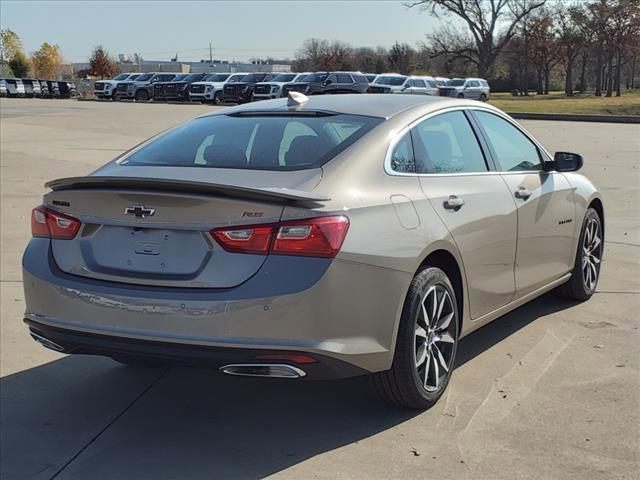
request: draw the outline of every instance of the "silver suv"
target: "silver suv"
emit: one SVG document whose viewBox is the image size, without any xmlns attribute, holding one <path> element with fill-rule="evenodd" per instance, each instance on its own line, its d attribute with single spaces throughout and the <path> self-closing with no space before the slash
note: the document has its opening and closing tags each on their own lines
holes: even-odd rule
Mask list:
<svg viewBox="0 0 640 480">
<path fill-rule="evenodd" d="M 490 97 L 490 87 L 486 80 L 478 78 L 469 78 L 465 79 L 459 78 L 453 78 L 455 79 L 448 80 L 445 85 L 439 87 L 439 96 L 473 99 L 483 101 L 487 101 Z"/>
</svg>

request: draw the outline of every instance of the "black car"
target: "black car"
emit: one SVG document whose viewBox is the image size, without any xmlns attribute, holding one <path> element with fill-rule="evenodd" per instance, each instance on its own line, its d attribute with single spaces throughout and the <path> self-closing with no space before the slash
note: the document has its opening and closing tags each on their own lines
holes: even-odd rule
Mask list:
<svg viewBox="0 0 640 480">
<path fill-rule="evenodd" d="M 48 82 L 44 80 L 36 80 L 40 83 L 41 95 L 42 98 L 46 98 L 49 97 L 49 91 Z"/>
<path fill-rule="evenodd" d="M 192 73 L 178 80 L 175 79 L 168 82 L 161 82 L 155 83 L 153 98 L 155 100 L 178 100 L 189 101 L 189 88 L 192 83 L 201 81 L 210 74 L 205 73 Z"/>
<path fill-rule="evenodd" d="M 49 81 L 49 80 L 45 82 L 47 82 L 48 90 L 48 98 L 58 98 L 62 95 L 61 94 L 59 86 L 59 82 L 55 81 Z"/>
<path fill-rule="evenodd" d="M 77 88 L 74 82 L 68 82 L 61 81 L 57 82 L 59 90 L 59 96 L 62 98 L 70 98 L 78 96 Z"/>
<path fill-rule="evenodd" d="M 221 98 L 221 102 L 226 103 L 234 103 L 239 104 L 246 103 L 251 101 L 254 89 L 256 84 L 261 82 L 268 81 L 276 76 L 275 74 L 261 73 L 251 73 L 242 78 L 240 82 L 229 82 L 224 86 Z"/>
<path fill-rule="evenodd" d="M 362 74 L 358 72 L 316 72 L 306 78 L 304 82 L 299 82 L 287 84 L 283 88 L 283 96 L 287 96 L 289 91 L 296 91 L 307 95 L 330 94 L 366 93 L 369 86 L 367 78 Z"/>
</svg>

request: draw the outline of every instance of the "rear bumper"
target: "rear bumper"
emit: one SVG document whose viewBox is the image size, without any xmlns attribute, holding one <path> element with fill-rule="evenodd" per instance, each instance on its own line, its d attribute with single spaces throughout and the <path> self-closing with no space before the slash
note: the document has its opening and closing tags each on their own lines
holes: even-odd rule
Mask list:
<svg viewBox="0 0 640 480">
<path fill-rule="evenodd" d="M 219 369 L 229 364 L 260 365 L 274 361 L 257 358 L 265 354 L 265 350 L 205 346 L 146 340 L 108 335 L 94 334 L 50 326 L 44 319 L 34 320 L 32 316 L 24 319 L 32 334 L 49 341 L 62 348 L 61 353 L 109 356 L 121 359 L 149 359 L 165 361 L 170 363 Z M 277 360 L 277 363 L 291 365 L 302 370 L 305 375 L 301 378 L 316 380 L 342 378 L 366 374 L 367 371 L 347 363 L 322 355 L 314 354 L 315 363 L 297 363 L 291 360 Z M 304 352 L 288 350 L 270 350 L 268 355 L 285 358 L 289 355 L 299 355 Z"/>
<path fill-rule="evenodd" d="M 60 271 L 50 253 L 50 240 L 32 239 L 22 259 L 27 321 L 39 328 L 59 329 L 64 332 L 102 336 L 119 343 L 121 338 L 130 342 L 131 354 L 135 354 L 141 342 L 155 342 L 176 347 L 181 352 L 183 348 L 230 349 L 247 361 L 248 351 L 304 352 L 316 357 L 327 357 L 356 368 L 341 371 L 339 376 L 386 370 L 391 366 L 400 311 L 411 277 L 409 273 L 338 260 L 277 256 L 269 256 L 258 273 L 238 287 L 223 289 L 170 288 L 150 287 L 88 279 Z M 86 344 L 75 341 L 74 353 L 81 353 Z"/>
</svg>

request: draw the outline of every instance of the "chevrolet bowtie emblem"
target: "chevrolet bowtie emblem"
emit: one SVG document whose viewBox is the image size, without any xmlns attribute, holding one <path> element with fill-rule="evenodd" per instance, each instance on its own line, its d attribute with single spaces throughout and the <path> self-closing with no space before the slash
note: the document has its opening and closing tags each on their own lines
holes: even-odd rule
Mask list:
<svg viewBox="0 0 640 480">
<path fill-rule="evenodd" d="M 124 211 L 124 215 L 132 215 L 138 218 L 145 218 L 148 216 L 153 216 L 155 213 L 155 209 L 146 207 L 142 205 L 134 205 L 126 208 Z"/>
</svg>

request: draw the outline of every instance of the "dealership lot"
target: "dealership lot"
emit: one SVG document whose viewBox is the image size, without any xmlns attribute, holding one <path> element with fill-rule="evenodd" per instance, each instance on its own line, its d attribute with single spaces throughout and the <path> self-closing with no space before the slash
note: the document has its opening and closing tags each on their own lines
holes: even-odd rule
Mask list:
<svg viewBox="0 0 640 480">
<path fill-rule="evenodd" d="M 640 335 L 638 316 L 640 309 L 640 127 L 636 125 L 529 121 L 524 123 L 550 150 L 578 151 L 585 156 L 585 173 L 602 189 L 607 216 L 604 267 L 597 293 L 589 303 L 574 305 L 548 294 L 467 337 L 460 345 L 459 365 L 444 400 L 425 413 L 394 410 L 372 399 L 365 380 L 308 383 L 225 378 L 208 371 L 177 368 L 168 370 L 129 370 L 106 358 L 66 357 L 44 349 L 30 339 L 20 317 L 24 309 L 19 258 L 29 237 L 29 210 L 39 202 L 46 179 L 83 175 L 152 134 L 215 107 L 200 105 L 182 105 L 1 99 L 1 270 L 0 373 L 2 457 L 1 478 L 140 478 L 331 478 L 633 478 L 640 469 Z"/>
</svg>

